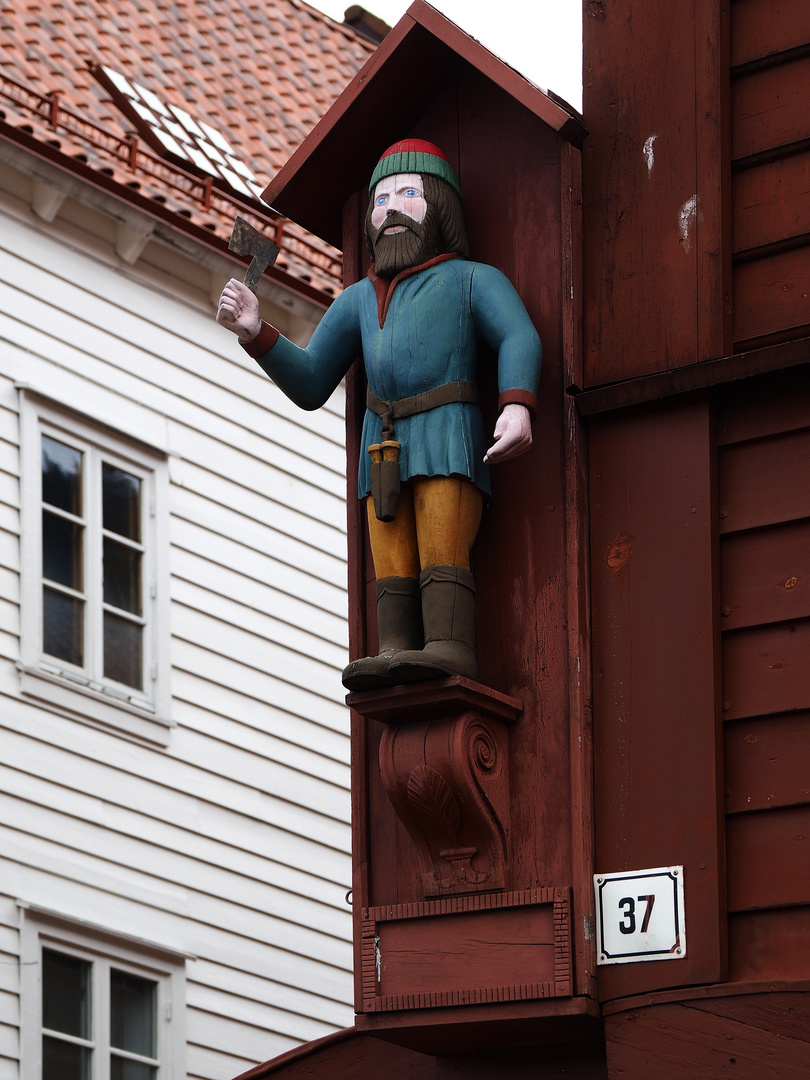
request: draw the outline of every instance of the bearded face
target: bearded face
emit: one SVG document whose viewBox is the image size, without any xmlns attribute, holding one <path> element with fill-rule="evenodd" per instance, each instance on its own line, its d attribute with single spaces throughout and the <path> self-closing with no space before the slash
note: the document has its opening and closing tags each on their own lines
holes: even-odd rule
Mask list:
<svg viewBox="0 0 810 1080">
<path fill-rule="evenodd" d="M 421 264 L 441 253 L 440 232 L 435 208 L 429 206 L 422 222 L 417 222 L 401 213 L 393 212 L 379 228 L 370 230 L 370 241 L 376 272 L 381 276 L 390 278 L 404 270 Z"/>
<path fill-rule="evenodd" d="M 375 187 L 367 219 L 367 235 L 377 273 L 385 277 L 392 277 L 403 270 L 422 263 L 440 253 L 440 237 L 436 209 L 426 201 L 422 176 L 416 174 L 404 173 L 382 178 Z"/>
</svg>

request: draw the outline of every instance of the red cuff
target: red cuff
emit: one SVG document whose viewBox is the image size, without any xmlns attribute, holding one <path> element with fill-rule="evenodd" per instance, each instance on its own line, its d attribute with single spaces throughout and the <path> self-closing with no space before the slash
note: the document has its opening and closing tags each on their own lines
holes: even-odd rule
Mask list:
<svg viewBox="0 0 810 1080">
<path fill-rule="evenodd" d="M 261 328 L 257 336 L 247 343 L 239 341 L 241 346 L 253 359 L 258 359 L 271 350 L 275 345 L 280 335 L 279 330 L 262 320 Z"/>
<path fill-rule="evenodd" d="M 508 404 L 514 403 L 522 405 L 528 408 L 533 423 L 537 415 L 537 399 L 536 395 L 527 390 L 519 389 L 514 389 L 503 392 L 499 397 L 498 402 L 498 409 L 499 413 Z"/>
</svg>

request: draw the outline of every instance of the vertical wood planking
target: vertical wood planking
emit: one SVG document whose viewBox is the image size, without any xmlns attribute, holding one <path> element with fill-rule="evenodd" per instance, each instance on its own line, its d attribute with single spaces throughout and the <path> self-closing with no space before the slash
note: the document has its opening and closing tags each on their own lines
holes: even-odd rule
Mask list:
<svg viewBox="0 0 810 1080">
<path fill-rule="evenodd" d="M 586 931 L 594 915 L 591 880 L 595 864 L 593 804 L 593 753 L 590 596 L 588 534 L 588 480 L 587 435 L 572 396 L 565 397 L 564 443 L 565 447 L 568 663 L 568 683 L 570 724 L 571 802 L 572 934 L 575 992 L 596 996 L 595 950 L 593 936 Z M 560 187 L 561 191 L 562 310 L 563 386 L 582 385 L 582 153 L 564 143 L 561 147 Z"/>
<path fill-rule="evenodd" d="M 485 514 L 474 553 L 477 582 L 479 659 L 482 681 L 524 702 L 524 713 L 510 733 L 510 780 L 512 799 L 511 889 L 527 888 L 542 883 L 571 884 L 571 792 L 569 671 L 570 647 L 567 617 L 566 515 L 564 401 L 564 305 L 560 273 L 563 244 L 570 242 L 562 227 L 560 144 L 558 138 L 505 94 L 488 86 L 480 74 L 466 69 L 459 81 L 459 132 L 462 172 L 467 176 L 471 242 L 476 257 L 496 265 L 514 282 L 544 342 L 544 356 L 532 450 L 518 460 L 493 468 L 493 499 Z M 492 361 L 484 356 L 480 374 L 485 423 L 490 433 L 494 427 L 496 391 Z M 523 213 L 523 188 L 530 177 L 535 213 Z"/>
<path fill-rule="evenodd" d="M 350 656 L 362 657 L 370 651 L 367 619 L 371 606 L 371 592 L 374 575 L 368 545 L 362 505 L 357 497 L 356 480 L 360 450 L 359 437 L 364 412 L 362 398 L 366 384 L 359 361 L 348 373 L 346 381 L 347 515 Z M 369 833 L 368 802 L 361 796 L 366 787 L 368 772 L 375 764 L 369 760 L 367 722 L 358 713 L 351 712 L 352 838 L 352 883 L 354 982 L 354 1005 L 356 1010 L 362 1009 L 362 906 L 369 891 Z M 344 287 L 353 284 L 363 276 L 363 221 L 366 202 L 359 190 L 347 201 L 343 211 L 343 259 Z"/>
<path fill-rule="evenodd" d="M 575 408 L 563 388 L 581 377 L 581 341 L 578 330 L 581 171 L 579 153 L 561 142 L 554 132 L 472 66 L 463 64 L 410 131 L 390 134 L 424 137 L 440 145 L 460 173 L 472 258 L 496 265 L 514 282 L 543 338 L 545 355 L 534 444 L 529 455 L 492 471 L 494 494 L 474 550 L 481 680 L 523 701 L 525 713 L 510 732 L 510 774 L 513 794 L 508 889 L 532 888 L 546 883 L 575 888 L 576 993 L 593 990 L 592 948 L 586 936 L 585 919 L 591 912 L 592 835 L 585 539 L 582 534 L 586 466 Z M 367 880 L 367 904 L 384 906 L 423 898 L 414 844 L 396 818 L 380 780 L 377 758 L 380 729 L 375 723 L 362 728 L 355 722 L 357 774 L 368 789 L 356 804 L 356 824 L 358 881 Z M 492 358 L 483 355 L 480 374 L 486 427 L 494 427 L 497 392 Z M 530 176 L 536 213 L 526 213 L 521 191 Z M 365 627 L 373 626 L 373 597 L 366 590 Z M 357 631 L 356 640 L 373 644 L 373 630 Z M 364 538 L 360 527 L 351 540 L 358 554 Z M 358 430 L 349 428 L 350 444 Z"/>
<path fill-rule="evenodd" d="M 651 408 L 593 425 L 590 434 L 595 750 L 596 871 L 606 873 L 683 863 L 689 940 L 686 960 L 600 968 L 600 994 L 604 999 L 685 983 L 714 982 L 725 976 L 723 837 L 720 821 L 722 761 L 720 757 L 716 607 L 717 581 L 712 409 L 708 400 L 698 399 L 671 406 Z"/>
<path fill-rule="evenodd" d="M 695 4 L 694 66 L 696 78 L 694 110 L 694 123 L 696 134 L 696 172 L 698 197 L 697 230 L 697 345 L 695 361 L 730 354 L 733 345 L 732 294 L 731 112 L 730 95 L 730 4 L 723 0 Z"/>
<path fill-rule="evenodd" d="M 728 31 L 722 5 L 673 0 L 653 5 L 626 0 L 618 3 L 585 5 L 585 111 L 592 133 L 584 148 L 585 288 L 585 385 L 594 385 L 684 365 L 727 352 L 730 341 L 730 237 L 726 194 L 728 182 Z"/>
</svg>

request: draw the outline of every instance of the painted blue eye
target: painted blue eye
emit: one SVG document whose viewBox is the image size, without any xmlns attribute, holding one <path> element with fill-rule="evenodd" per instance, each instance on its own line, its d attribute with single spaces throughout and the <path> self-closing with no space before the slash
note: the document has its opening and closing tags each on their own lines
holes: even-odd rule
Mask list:
<svg viewBox="0 0 810 1080">
<path fill-rule="evenodd" d="M 414 189 L 407 189 L 405 192 L 405 196 L 409 198 L 413 198 L 418 197 L 420 193 Z"/>
<path fill-rule="evenodd" d="M 387 196 L 379 196 L 376 200 L 376 205 L 383 205 L 386 201 Z"/>
</svg>

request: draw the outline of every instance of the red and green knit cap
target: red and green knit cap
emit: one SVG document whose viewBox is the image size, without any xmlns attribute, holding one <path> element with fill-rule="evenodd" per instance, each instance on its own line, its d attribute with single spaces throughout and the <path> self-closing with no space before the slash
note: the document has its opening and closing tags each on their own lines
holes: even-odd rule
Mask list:
<svg viewBox="0 0 810 1080">
<path fill-rule="evenodd" d="M 395 143 L 384 152 L 372 175 L 368 192 L 372 194 L 375 186 L 382 178 L 403 173 L 427 174 L 435 176 L 447 182 L 461 195 L 461 190 L 455 171 L 442 151 L 432 143 L 418 139 L 406 139 Z"/>
</svg>

